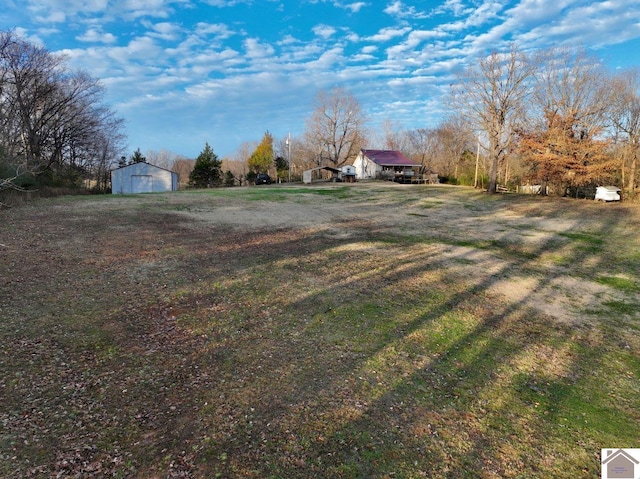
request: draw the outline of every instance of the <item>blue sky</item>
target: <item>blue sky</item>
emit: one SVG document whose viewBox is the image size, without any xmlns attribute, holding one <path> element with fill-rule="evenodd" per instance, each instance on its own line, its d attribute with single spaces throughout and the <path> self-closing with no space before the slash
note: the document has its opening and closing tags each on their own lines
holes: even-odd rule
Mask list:
<svg viewBox="0 0 640 479">
<path fill-rule="evenodd" d="M 367 0 L 4 0 L 0 30 L 12 29 L 25 38 L 44 44 L 51 52 L 65 52 L 72 66 L 82 68 L 101 80 L 106 89 L 106 101 L 126 122 L 129 150 L 167 150 L 195 158 L 207 140 L 219 156 L 231 155 L 243 141 L 259 141 L 267 129 L 277 138 L 301 134 L 318 90 L 341 86 L 352 92 L 367 113 L 374 129 L 387 119 L 399 128 L 435 127 L 447 108 L 444 99 L 457 71 L 493 49 L 502 50 L 515 41 L 523 51 L 567 44 L 591 48 L 612 70 L 640 66 L 640 0 L 443 0 L 437 1 Z"/>
</svg>

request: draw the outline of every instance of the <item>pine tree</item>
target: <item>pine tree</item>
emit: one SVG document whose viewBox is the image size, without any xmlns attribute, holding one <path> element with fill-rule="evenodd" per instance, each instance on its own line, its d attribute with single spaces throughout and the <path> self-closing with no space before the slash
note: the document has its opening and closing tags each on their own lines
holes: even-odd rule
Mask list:
<svg viewBox="0 0 640 479">
<path fill-rule="evenodd" d="M 284 179 L 286 178 L 289 171 L 289 164 L 287 160 L 281 156 L 277 156 L 275 160 L 275 164 L 278 178 Z"/>
<path fill-rule="evenodd" d="M 146 157 L 143 156 L 139 148 L 135 150 L 135 151 L 129 160 L 129 164 L 133 164 L 137 163 L 146 162 Z"/>
<path fill-rule="evenodd" d="M 193 169 L 189 177 L 189 185 L 198 188 L 202 188 L 220 186 L 222 182 L 222 172 L 221 167 L 222 163 L 207 142 L 204 148 L 197 158 Z"/>
<path fill-rule="evenodd" d="M 231 187 L 235 186 L 235 177 L 233 173 L 229 170 L 227 170 L 225 174 L 224 186 Z"/>
</svg>

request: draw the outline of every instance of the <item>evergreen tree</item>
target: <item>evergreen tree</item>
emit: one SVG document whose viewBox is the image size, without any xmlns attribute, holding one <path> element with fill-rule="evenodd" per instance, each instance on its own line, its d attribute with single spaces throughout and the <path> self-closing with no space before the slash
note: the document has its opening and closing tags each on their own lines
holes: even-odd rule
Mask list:
<svg viewBox="0 0 640 479">
<path fill-rule="evenodd" d="M 220 186 L 222 182 L 222 172 L 221 167 L 222 163 L 207 142 L 205 147 L 196 159 L 194 167 L 189 177 L 189 185 L 198 188 L 202 188 Z"/>
<path fill-rule="evenodd" d="M 135 151 L 129 160 L 129 164 L 139 163 L 144 162 L 146 162 L 146 157 L 143 156 L 139 148 L 135 150 Z"/>
<path fill-rule="evenodd" d="M 224 185 L 228 187 L 232 187 L 235 186 L 235 177 L 233 173 L 229 170 L 227 170 L 225 174 L 225 178 Z"/>
<path fill-rule="evenodd" d="M 281 156 L 277 156 L 275 160 L 275 164 L 277 173 L 277 177 L 284 180 L 288 177 L 289 169 L 289 164 L 287 160 Z"/>
</svg>

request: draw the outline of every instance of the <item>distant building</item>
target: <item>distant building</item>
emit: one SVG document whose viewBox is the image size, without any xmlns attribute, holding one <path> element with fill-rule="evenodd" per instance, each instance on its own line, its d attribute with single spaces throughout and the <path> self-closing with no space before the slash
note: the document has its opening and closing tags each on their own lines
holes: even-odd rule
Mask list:
<svg viewBox="0 0 640 479">
<path fill-rule="evenodd" d="M 178 173 L 144 162 L 135 163 L 113 170 L 111 174 L 112 194 L 130 194 L 175 191 L 178 189 Z"/>
<path fill-rule="evenodd" d="M 353 163 L 357 179 L 383 179 L 401 182 L 411 182 L 413 177 L 417 175 L 422 165 L 411 160 L 405 156 L 400 151 L 392 150 L 376 150 L 362 149 L 356 158 Z"/>
</svg>

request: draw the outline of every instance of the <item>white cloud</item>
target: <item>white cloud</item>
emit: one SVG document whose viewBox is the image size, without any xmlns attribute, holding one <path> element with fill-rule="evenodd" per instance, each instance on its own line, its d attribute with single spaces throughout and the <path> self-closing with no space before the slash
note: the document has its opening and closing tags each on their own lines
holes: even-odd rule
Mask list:
<svg viewBox="0 0 640 479">
<path fill-rule="evenodd" d="M 640 37 L 640 5 L 638 1 L 621 3 L 608 1 L 594 2 L 588 5 L 572 0 L 523 0 L 522 2 L 502 13 L 503 21 L 484 32 L 467 36 L 465 41 L 473 46 L 473 50 L 477 53 L 488 48 L 498 48 L 514 41 L 523 49 L 537 48 L 552 44 L 570 43 L 574 45 L 609 45 Z"/>
<path fill-rule="evenodd" d="M 396 28 L 398 27 L 389 27 L 381 29 L 377 34 L 366 38 L 366 40 L 376 42 L 387 42 L 397 37 L 405 35 L 405 34 L 412 29 L 408 27 Z"/>
<path fill-rule="evenodd" d="M 146 33 L 151 37 L 160 39 L 165 40 L 176 40 L 180 35 L 182 28 L 178 25 L 173 23 L 167 22 L 159 22 L 161 23 L 149 24 L 150 31 Z"/>
<path fill-rule="evenodd" d="M 335 46 L 330 49 L 325 51 L 316 59 L 306 63 L 303 65 L 312 72 L 318 72 L 329 73 L 334 71 L 336 66 L 344 62 L 344 49 L 338 46 Z"/>
<path fill-rule="evenodd" d="M 427 13 L 418 11 L 414 6 L 409 6 L 405 5 L 401 0 L 397 0 L 387 5 L 387 6 L 383 11 L 387 14 L 394 17 L 402 19 L 423 19 L 428 17 Z"/>
<path fill-rule="evenodd" d="M 207 37 L 212 37 L 218 40 L 224 40 L 231 37 L 236 33 L 226 25 L 221 23 L 210 23 L 200 22 L 195 25 L 195 32 L 198 36 Z"/>
<path fill-rule="evenodd" d="M 92 16 L 100 16 L 110 19 L 134 19 L 143 17 L 160 18 L 167 18 L 174 10 L 174 5 L 186 5 L 190 0 L 25 0 L 24 8 L 31 13 L 31 17 L 38 23 L 57 23 L 73 21 L 83 21 Z"/>
<path fill-rule="evenodd" d="M 30 34 L 28 29 L 20 27 L 16 27 L 14 30 L 17 36 L 23 39 L 33 43 L 39 46 L 45 46 L 45 43 L 39 35 Z M 44 32 L 43 35 L 54 33 L 54 35 L 57 31 L 56 29 L 52 29 L 47 32 Z"/>
<path fill-rule="evenodd" d="M 444 4 L 434 9 L 431 15 L 444 14 L 452 14 L 457 17 L 463 16 L 473 10 L 464 4 L 464 0 L 445 0 Z"/>
<path fill-rule="evenodd" d="M 232 7 L 239 4 L 250 4 L 253 2 L 250 0 L 204 0 L 203 4 L 204 3 L 216 7 L 223 8 L 228 7 Z"/>
<path fill-rule="evenodd" d="M 170 74 L 184 78 L 186 82 L 191 83 L 200 81 L 200 79 L 205 78 L 213 72 L 223 75 L 230 74 L 231 71 L 246 63 L 239 52 L 229 48 L 222 50 L 208 50 L 188 55 L 167 51 L 167 54 L 172 55 L 176 58 L 176 66 L 166 68 Z"/>
<path fill-rule="evenodd" d="M 272 56 L 275 52 L 274 48 L 271 45 L 262 43 L 257 39 L 253 38 L 249 38 L 244 41 L 244 45 L 246 53 L 246 56 L 252 59 L 263 59 L 266 57 Z"/>
<path fill-rule="evenodd" d="M 431 30 L 415 30 L 410 33 L 405 41 L 389 47 L 386 51 L 389 59 L 407 59 L 413 62 L 420 56 L 421 51 L 416 49 L 424 42 L 448 37 L 446 32 Z"/>
<path fill-rule="evenodd" d="M 353 13 L 357 13 L 363 8 L 368 5 L 367 3 L 363 2 L 358 2 L 342 4 L 341 4 L 337 2 L 334 4 L 340 8 L 343 8 L 349 10 Z"/>
<path fill-rule="evenodd" d="M 67 21 L 67 15 L 62 11 L 54 11 L 50 12 L 47 12 L 47 14 L 43 16 L 41 15 L 36 16 L 35 19 L 38 23 L 48 24 L 55 23 L 63 23 Z"/>
<path fill-rule="evenodd" d="M 26 10 L 23 31 L 31 41 L 61 45 L 63 37 L 70 36 L 83 43 L 67 51 L 73 66 L 81 67 L 101 79 L 107 88 L 108 101 L 124 114 L 134 142 L 157 142 L 156 148 L 168 146 L 185 153 L 193 133 L 199 138 L 219 130 L 218 136 L 208 137 L 215 149 L 229 149 L 257 133 L 258 140 L 267 127 L 277 136 L 279 126 L 303 125 L 316 89 L 340 85 L 350 88 L 375 119 L 392 117 L 410 126 L 426 126 L 441 106 L 438 100 L 453 78 L 453 71 L 465 66 L 472 57 L 515 41 L 525 49 L 570 41 L 591 46 L 640 38 L 640 0 L 615 1 L 611 0 L 446 0 L 439 2 L 388 0 L 381 2 L 386 15 L 365 19 L 363 14 L 375 3 L 370 0 L 306 0 L 282 12 L 282 0 L 252 1 L 259 15 L 269 10 L 277 16 L 256 19 L 236 14 L 251 4 L 250 0 L 205 0 L 212 8 L 203 6 L 204 0 L 108 0 L 87 0 L 23 0 Z M 318 17 L 294 18 L 294 14 L 319 11 Z M 34 24 L 34 18 L 54 20 L 46 24 Z M 169 142 L 186 145 L 173 147 Z M 333 19 L 321 16 L 329 12 Z"/>
<path fill-rule="evenodd" d="M 315 43 L 308 43 L 306 44 L 301 44 L 300 46 L 296 46 L 285 51 L 282 56 L 284 61 L 295 62 L 307 61 L 312 58 L 315 58 L 321 54 L 325 49 L 320 45 Z"/>
<path fill-rule="evenodd" d="M 293 36 L 289 34 L 284 37 L 276 43 L 280 46 L 284 46 L 291 45 L 299 43 L 299 40 L 297 39 Z"/>
<path fill-rule="evenodd" d="M 318 25 L 314 27 L 313 26 L 312 30 L 314 34 L 318 36 L 326 39 L 330 37 L 335 34 L 337 30 L 333 27 L 328 25 Z"/>
<path fill-rule="evenodd" d="M 100 31 L 96 29 L 91 28 L 83 34 L 76 37 L 76 39 L 82 42 L 102 43 L 107 44 L 112 44 L 116 42 L 117 38 L 113 34 Z"/>
<path fill-rule="evenodd" d="M 80 13 L 94 13 L 106 11 L 108 4 L 108 0 L 27 0 L 24 2 L 28 11 L 35 15 L 33 17 L 47 18 L 53 15 L 55 17 L 62 15 L 73 17 Z"/>
<path fill-rule="evenodd" d="M 503 5 L 496 1 L 489 1 L 472 10 L 467 17 L 460 21 L 441 25 L 440 29 L 444 31 L 453 32 L 461 32 L 472 28 L 476 28 L 484 26 L 498 18 L 503 9 Z"/>
</svg>

